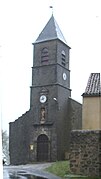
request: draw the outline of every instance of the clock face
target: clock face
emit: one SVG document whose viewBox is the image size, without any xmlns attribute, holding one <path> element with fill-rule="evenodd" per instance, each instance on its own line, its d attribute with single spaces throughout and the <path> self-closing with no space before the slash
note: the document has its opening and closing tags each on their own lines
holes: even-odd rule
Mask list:
<svg viewBox="0 0 101 179">
<path fill-rule="evenodd" d="M 67 77 L 66 73 L 63 73 L 63 79 L 66 80 L 67 78 Z"/>
<path fill-rule="evenodd" d="M 46 101 L 46 97 L 47 96 L 44 95 L 40 96 L 40 101 L 41 103 L 45 103 Z"/>
</svg>

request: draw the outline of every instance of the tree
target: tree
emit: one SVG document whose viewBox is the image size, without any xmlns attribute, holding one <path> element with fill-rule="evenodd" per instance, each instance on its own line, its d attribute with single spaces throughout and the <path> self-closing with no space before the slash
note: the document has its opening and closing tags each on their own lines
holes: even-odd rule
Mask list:
<svg viewBox="0 0 101 179">
<path fill-rule="evenodd" d="M 2 129 L 2 152 L 3 154 L 6 158 L 7 163 L 9 163 L 9 137 L 7 133 L 7 131 L 3 131 Z"/>
</svg>

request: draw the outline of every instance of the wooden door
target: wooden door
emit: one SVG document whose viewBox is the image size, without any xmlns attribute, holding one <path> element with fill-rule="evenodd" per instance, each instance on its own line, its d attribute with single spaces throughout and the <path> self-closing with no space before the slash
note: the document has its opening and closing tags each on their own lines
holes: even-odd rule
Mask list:
<svg viewBox="0 0 101 179">
<path fill-rule="evenodd" d="M 49 141 L 47 136 L 43 134 L 39 136 L 37 140 L 37 161 L 48 161 L 48 157 L 49 147 Z"/>
</svg>

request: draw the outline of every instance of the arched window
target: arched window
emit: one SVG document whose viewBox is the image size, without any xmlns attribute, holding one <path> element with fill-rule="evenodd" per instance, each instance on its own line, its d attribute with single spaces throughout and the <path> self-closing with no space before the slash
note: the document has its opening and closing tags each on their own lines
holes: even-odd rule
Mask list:
<svg viewBox="0 0 101 179">
<path fill-rule="evenodd" d="M 49 53 L 47 48 L 46 47 L 42 49 L 41 54 L 41 62 L 47 62 L 49 59 Z"/>
<path fill-rule="evenodd" d="M 62 61 L 61 62 L 64 67 L 66 63 L 66 55 L 64 49 L 61 53 L 61 59 Z"/>
</svg>

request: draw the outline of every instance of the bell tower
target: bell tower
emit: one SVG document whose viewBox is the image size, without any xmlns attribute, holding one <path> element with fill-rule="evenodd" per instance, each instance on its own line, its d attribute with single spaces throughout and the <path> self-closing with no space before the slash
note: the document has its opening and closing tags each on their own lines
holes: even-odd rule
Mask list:
<svg viewBox="0 0 101 179">
<path fill-rule="evenodd" d="M 67 158 L 70 151 L 70 138 L 71 130 L 76 129 L 81 129 L 82 125 L 82 105 L 71 98 L 70 80 L 69 59 L 69 53 L 70 49 L 53 15 L 52 15 L 44 28 L 38 37 L 33 45 L 33 57 L 32 78 L 32 82 L 30 90 L 30 109 L 23 114 L 13 122 L 10 122 L 9 127 L 9 143 L 10 163 L 13 165 L 24 164 L 36 162 L 46 162 L 51 161 L 63 160 Z"/>
<path fill-rule="evenodd" d="M 67 118 L 68 98 L 71 97 L 70 82 L 69 58 L 69 53 L 70 47 L 68 46 L 66 41 L 53 15 L 52 15 L 48 22 L 42 31 L 33 45 L 33 58 L 32 77 L 32 81 L 30 101 L 30 108 L 33 114 L 33 126 L 32 139 L 31 143 L 35 143 L 34 144 L 35 149 L 31 156 L 32 160 L 41 161 L 45 160 L 46 161 L 53 161 L 58 159 L 63 159 L 65 151 L 64 152 L 65 145 L 64 136 L 66 135 L 65 131 L 67 122 Z M 43 142 L 41 142 L 44 141 L 44 145 Z"/>
</svg>

